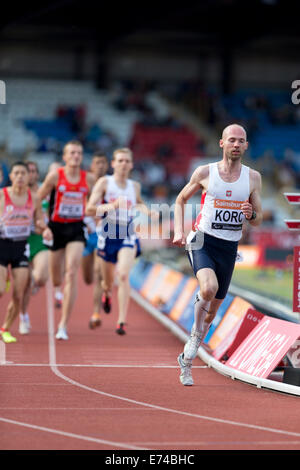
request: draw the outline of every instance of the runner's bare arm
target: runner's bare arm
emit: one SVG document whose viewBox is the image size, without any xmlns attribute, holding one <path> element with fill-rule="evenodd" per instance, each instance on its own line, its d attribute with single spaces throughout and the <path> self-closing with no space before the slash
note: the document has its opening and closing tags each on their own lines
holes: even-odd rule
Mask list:
<svg viewBox="0 0 300 470">
<path fill-rule="evenodd" d="M 55 170 L 48 173 L 44 181 L 37 191 L 37 195 L 40 202 L 47 197 L 56 186 L 58 181 L 58 174 L 56 170 Z"/>
<path fill-rule="evenodd" d="M 95 176 L 91 173 L 87 173 L 86 176 L 87 183 L 89 188 L 89 194 L 91 194 L 93 188 L 96 182 L 96 180 Z"/>
<path fill-rule="evenodd" d="M 99 207 L 99 204 L 103 199 L 105 193 L 107 182 L 107 180 L 105 176 L 97 180 L 96 184 L 93 187 L 89 198 L 87 204 L 85 214 L 87 216 L 93 216 L 93 217 L 97 215 L 97 208 L 102 206 L 102 204 L 101 203 Z"/>
<path fill-rule="evenodd" d="M 48 227 L 46 223 L 40 200 L 36 194 L 32 194 L 32 196 L 34 207 L 34 221 L 35 229 L 36 233 L 41 234 L 42 234 L 44 238 L 48 240 L 52 240 L 53 237 L 52 232 Z"/>
<path fill-rule="evenodd" d="M 189 181 L 180 192 L 177 197 L 175 202 L 174 215 L 174 233 L 173 244 L 180 246 L 185 243 L 184 226 L 184 207 L 187 201 L 197 192 L 205 188 L 205 183 L 208 177 L 209 171 L 208 165 L 197 167 L 193 173 Z"/>
<path fill-rule="evenodd" d="M 263 214 L 261 202 L 261 193 L 262 183 L 261 176 L 259 172 L 255 170 L 250 170 L 250 189 L 251 193 L 250 194 L 249 201 L 245 201 L 242 205 L 241 208 L 245 216 L 248 221 L 252 226 L 256 226 L 260 225 L 263 219 Z M 255 214 L 255 218 L 251 218 L 254 216 Z"/>
</svg>

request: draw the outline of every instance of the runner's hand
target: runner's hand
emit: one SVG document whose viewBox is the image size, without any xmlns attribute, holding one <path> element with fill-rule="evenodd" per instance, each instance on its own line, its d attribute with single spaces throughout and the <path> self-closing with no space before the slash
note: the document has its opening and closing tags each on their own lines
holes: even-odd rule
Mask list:
<svg viewBox="0 0 300 470">
<path fill-rule="evenodd" d="M 252 216 L 253 210 L 252 204 L 251 204 L 247 201 L 246 201 L 241 204 L 241 209 L 245 217 L 245 218 L 249 220 Z"/>
<path fill-rule="evenodd" d="M 50 228 L 48 227 L 46 227 L 43 232 L 42 234 L 43 238 L 44 239 L 48 241 L 54 240 L 53 239 L 53 234 Z"/>
<path fill-rule="evenodd" d="M 186 237 L 185 237 L 184 233 L 180 233 L 176 234 L 175 232 L 173 240 L 173 244 L 177 246 L 181 246 L 185 245 L 186 241 Z"/>
</svg>

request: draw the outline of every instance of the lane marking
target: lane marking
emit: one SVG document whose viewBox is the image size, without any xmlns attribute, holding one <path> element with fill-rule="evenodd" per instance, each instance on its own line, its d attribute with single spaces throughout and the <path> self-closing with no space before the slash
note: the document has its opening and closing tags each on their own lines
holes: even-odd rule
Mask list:
<svg viewBox="0 0 300 470">
<path fill-rule="evenodd" d="M 0 421 L 7 423 L 24 427 L 40 431 L 42 431 L 76 439 L 83 440 L 100 444 L 104 444 L 113 447 L 121 447 L 125 449 L 139 450 L 143 450 L 144 448 L 135 445 L 127 444 L 101 439 L 91 437 L 63 431 L 42 426 L 39 426 L 31 424 L 13 420 L 0 417 Z"/>
<path fill-rule="evenodd" d="M 163 368 L 178 369 L 178 365 L 137 365 L 115 364 L 48 364 L 50 363 L 45 364 L 15 363 L 6 363 L 1 365 L 17 367 L 47 367 L 51 366 L 62 367 L 72 367 L 87 368 L 91 367 L 100 368 L 159 368 L 157 369 Z M 203 369 L 208 368 L 207 364 L 202 366 L 193 366 L 193 370 L 196 369 Z"/>
<path fill-rule="evenodd" d="M 256 430 L 263 431 L 290 436 L 300 437 L 300 433 L 273 428 L 230 420 L 219 418 L 193 413 L 182 411 L 148 403 L 128 398 L 98 390 L 80 383 L 66 376 L 58 370 L 56 363 L 56 351 L 54 333 L 54 311 L 52 301 L 53 296 L 52 293 L 52 287 L 49 281 L 46 286 L 47 290 L 47 306 L 48 328 L 49 354 L 49 363 L 53 365 L 50 366 L 54 374 L 71 384 L 84 390 L 108 397 L 134 404 L 143 406 L 147 408 L 154 409 L 161 411 L 199 419 L 216 423 L 232 425 L 233 426 Z"/>
<path fill-rule="evenodd" d="M 112 411 L 118 411 L 127 410 L 125 411 L 131 410 L 140 411 L 138 410 L 145 411 L 143 407 L 49 407 L 51 408 L 43 407 L 0 407 L 0 409 L 7 410 L 25 410 L 29 411 L 34 410 L 46 410 L 44 411 L 55 410 L 65 411 L 72 410 L 96 410 L 107 411 L 105 410 Z"/>
</svg>

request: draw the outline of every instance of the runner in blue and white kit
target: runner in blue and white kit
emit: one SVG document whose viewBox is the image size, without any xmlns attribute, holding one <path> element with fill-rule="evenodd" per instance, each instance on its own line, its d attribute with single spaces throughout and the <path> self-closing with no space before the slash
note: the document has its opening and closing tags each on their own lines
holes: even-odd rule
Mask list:
<svg viewBox="0 0 300 470">
<path fill-rule="evenodd" d="M 125 334 L 125 326 L 130 296 L 129 274 L 136 257 L 140 255 L 140 242 L 134 229 L 134 209 L 138 206 L 140 210 L 154 216 L 155 212 L 148 210 L 141 198 L 141 184 L 128 178 L 133 167 L 132 152 L 127 148 L 122 148 L 114 151 L 111 165 L 113 169 L 113 175 L 100 178 L 94 187 L 87 205 L 86 215 L 102 217 L 101 224 L 97 226 L 98 242 L 98 254 L 101 259 L 102 285 L 104 293 L 109 300 L 113 284 L 116 264 L 118 268 L 118 300 L 119 312 L 116 333 L 121 335 Z"/>
<path fill-rule="evenodd" d="M 196 297 L 194 312 L 194 322 L 190 337 L 178 359 L 181 370 L 180 380 L 183 385 L 193 385 L 193 380 L 191 372 L 192 360 L 196 357 L 198 349 L 208 330 L 228 290 L 236 260 L 238 243 L 241 238 L 243 222 L 246 218 L 252 226 L 258 226 L 262 220 L 262 211 L 260 198 L 261 186 L 261 175 L 256 171 L 247 167 L 241 163 L 242 157 L 248 146 L 246 131 L 242 126 L 233 123 L 224 129 L 220 143 L 223 153 L 223 160 L 207 165 L 199 166 L 194 172 L 190 180 L 177 197 L 175 207 L 173 244 L 181 246 L 186 243 L 189 257 L 194 273 L 199 283 L 200 290 Z M 202 209 L 191 232 L 186 239 L 183 229 L 184 213 L 184 207 L 187 201 L 199 190 L 205 193 L 202 202 Z"/>
</svg>

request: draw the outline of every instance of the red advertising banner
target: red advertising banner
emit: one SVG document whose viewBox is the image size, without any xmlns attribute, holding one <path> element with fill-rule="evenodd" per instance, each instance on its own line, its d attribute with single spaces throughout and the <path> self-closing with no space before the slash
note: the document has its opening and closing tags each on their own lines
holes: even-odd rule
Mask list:
<svg viewBox="0 0 300 470">
<path fill-rule="evenodd" d="M 293 312 L 299 312 L 300 314 L 300 246 L 295 246 L 294 249 L 294 255 L 293 276 Z"/>
<path fill-rule="evenodd" d="M 249 334 L 257 325 L 263 318 L 264 316 L 262 313 L 252 308 L 249 308 L 245 316 L 234 340 L 234 341 L 229 348 L 226 353 L 229 358 L 233 353 Z"/>
<path fill-rule="evenodd" d="M 267 378 L 297 339 L 300 338 L 300 325 L 290 322 L 265 316 L 250 333 L 232 355 L 226 363 L 230 367 L 250 375 L 261 378 Z"/>
<path fill-rule="evenodd" d="M 300 193 L 284 193 L 284 195 L 290 204 L 300 204 Z"/>
<path fill-rule="evenodd" d="M 225 352 L 232 343 L 234 339 L 236 333 L 248 309 L 254 307 L 249 302 L 237 296 L 234 299 L 230 305 L 220 323 L 214 332 L 210 339 L 208 343 L 209 348 L 213 351 L 213 355 L 216 359 L 220 359 Z M 229 336 L 229 338 L 226 342 L 226 340 Z"/>
<path fill-rule="evenodd" d="M 285 222 L 289 230 L 300 230 L 300 220 L 295 219 L 291 219 L 289 220 L 285 220 Z"/>
</svg>

